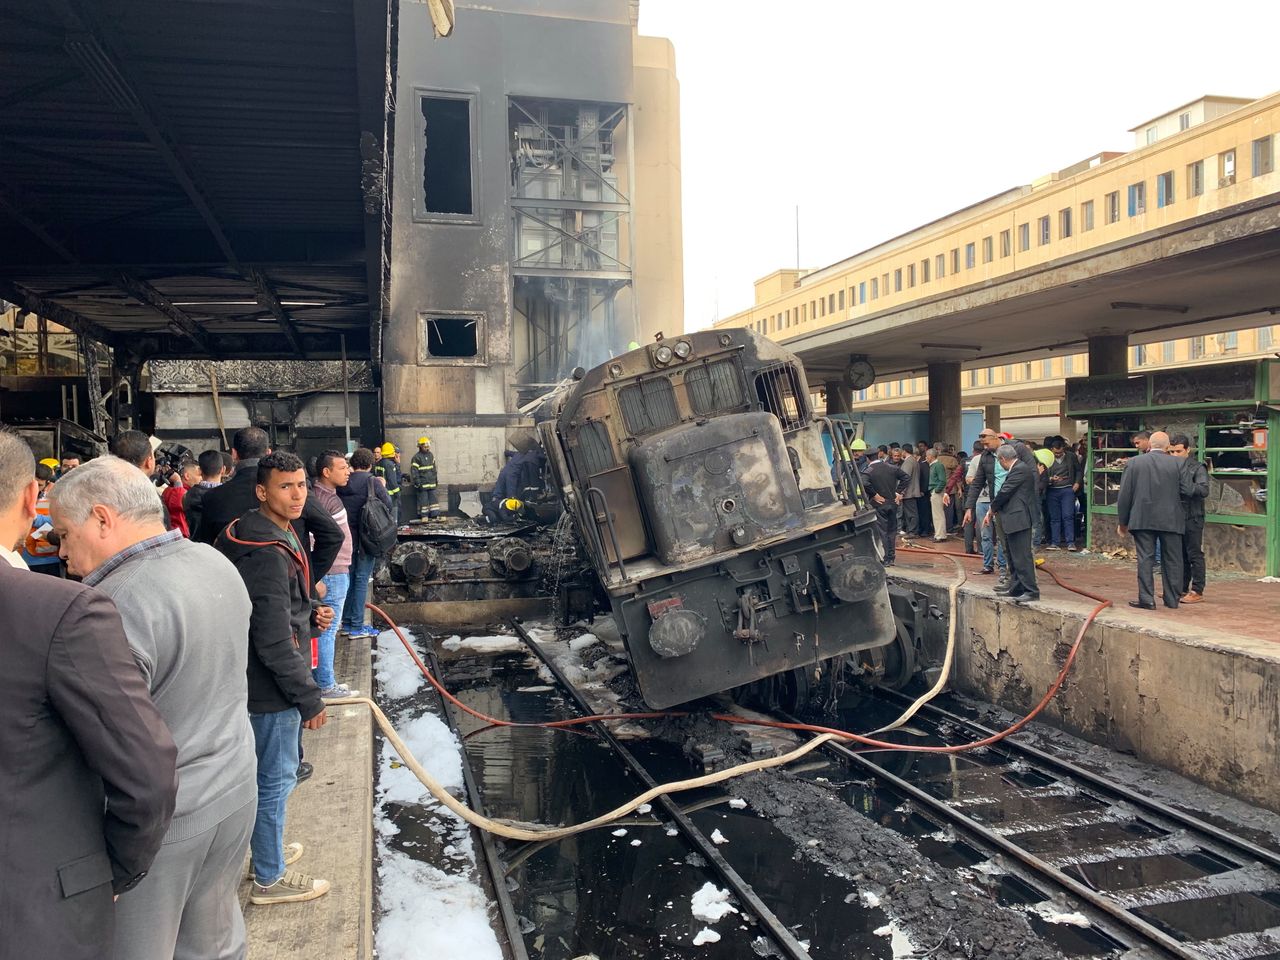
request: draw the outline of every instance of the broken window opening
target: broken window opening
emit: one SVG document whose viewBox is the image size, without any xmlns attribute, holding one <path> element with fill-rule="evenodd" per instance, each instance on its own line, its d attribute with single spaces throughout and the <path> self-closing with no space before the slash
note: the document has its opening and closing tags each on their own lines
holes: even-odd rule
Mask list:
<svg viewBox="0 0 1280 960">
<path fill-rule="evenodd" d="M 471 104 L 469 99 L 424 96 L 420 102 L 424 125 L 423 176 L 424 208 L 428 215 L 474 216 L 471 129 Z"/>
<path fill-rule="evenodd" d="M 766 368 L 757 373 L 755 380 L 756 393 L 762 409 L 775 415 L 781 423 L 784 432 L 792 431 L 804 426 L 808 421 L 808 409 L 803 397 L 797 372 L 792 364 L 787 363 Z"/>
<path fill-rule="evenodd" d="M 427 338 L 427 355 L 434 358 L 476 358 L 479 352 L 479 320 L 475 317 L 427 317 L 425 321 Z"/>
</svg>

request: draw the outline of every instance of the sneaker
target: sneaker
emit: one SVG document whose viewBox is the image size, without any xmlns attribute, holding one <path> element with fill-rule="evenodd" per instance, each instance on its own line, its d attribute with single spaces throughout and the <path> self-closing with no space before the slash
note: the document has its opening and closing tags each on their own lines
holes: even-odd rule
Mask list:
<svg viewBox="0 0 1280 960">
<path fill-rule="evenodd" d="M 332 699 L 356 697 L 359 696 L 359 691 L 351 689 L 344 684 L 337 683 L 320 691 L 323 699 L 327 700 Z"/>
<path fill-rule="evenodd" d="M 269 886 L 264 887 L 255 882 L 251 890 L 249 901 L 254 904 L 267 905 L 278 903 L 303 902 L 319 898 L 330 891 L 330 883 L 326 880 L 312 877 L 293 870 L 286 870 L 285 874 L 277 881 Z"/>
<path fill-rule="evenodd" d="M 381 633 L 376 627 L 362 625 L 349 631 L 348 636 L 354 639 L 367 638 L 375 638 Z"/>
<path fill-rule="evenodd" d="M 1189 590 L 1185 595 L 1180 598 L 1180 603 L 1197 603 L 1204 602 L 1204 599 L 1203 595 L 1193 590 Z"/>
<path fill-rule="evenodd" d="M 296 782 L 300 783 L 310 778 L 313 774 L 313 766 L 310 762 L 302 761 L 299 765 L 296 772 Z"/>
<path fill-rule="evenodd" d="M 1079 552 L 1079 548 L 1074 544 L 1071 544 L 1066 548 L 1068 552 Z"/>
<path fill-rule="evenodd" d="M 1045 545 L 1043 549 L 1057 551 L 1063 548 L 1055 544 L 1049 544 Z"/>
<path fill-rule="evenodd" d="M 285 844 L 284 851 L 284 863 L 286 867 L 298 861 L 302 856 L 304 852 L 304 845 L 299 842 Z M 254 879 L 251 859 L 249 866 L 246 872 L 246 879 L 250 880 Z"/>
</svg>

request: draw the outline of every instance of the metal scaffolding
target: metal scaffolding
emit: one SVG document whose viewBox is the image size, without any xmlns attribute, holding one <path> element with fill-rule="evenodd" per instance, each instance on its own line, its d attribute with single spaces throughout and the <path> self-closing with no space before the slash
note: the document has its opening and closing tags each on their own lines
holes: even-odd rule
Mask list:
<svg viewBox="0 0 1280 960">
<path fill-rule="evenodd" d="M 625 349 L 638 330 L 634 295 L 620 309 L 619 294 L 632 289 L 631 255 L 635 248 L 631 198 L 634 192 L 634 166 L 629 105 L 512 97 L 509 101 L 511 152 L 511 205 L 514 220 L 512 262 L 517 341 L 525 358 L 517 373 L 520 388 L 537 389 L 559 381 L 576 366 L 590 367 Z"/>
</svg>

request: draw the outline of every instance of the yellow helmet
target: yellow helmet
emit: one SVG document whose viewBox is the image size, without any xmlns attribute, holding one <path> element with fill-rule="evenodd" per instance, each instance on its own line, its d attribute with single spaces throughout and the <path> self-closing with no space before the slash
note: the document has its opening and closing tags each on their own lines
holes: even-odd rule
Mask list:
<svg viewBox="0 0 1280 960">
<path fill-rule="evenodd" d="M 523 505 L 520 500 L 513 498 L 508 498 L 503 501 L 503 506 L 510 511 L 514 512 L 520 510 Z"/>
<path fill-rule="evenodd" d="M 852 451 L 864 451 L 867 449 L 867 445 L 866 441 L 860 438 L 852 440 L 851 447 Z"/>
<path fill-rule="evenodd" d="M 419 438 L 417 442 L 418 446 L 430 445 L 430 441 L 429 437 L 424 436 Z"/>
<path fill-rule="evenodd" d="M 387 442 L 381 447 L 380 452 L 382 456 L 386 457 L 394 455 L 396 451 L 394 444 L 390 442 Z"/>
<path fill-rule="evenodd" d="M 60 463 L 57 459 L 51 458 L 43 458 L 38 462 L 54 470 L 59 469 Z"/>
</svg>

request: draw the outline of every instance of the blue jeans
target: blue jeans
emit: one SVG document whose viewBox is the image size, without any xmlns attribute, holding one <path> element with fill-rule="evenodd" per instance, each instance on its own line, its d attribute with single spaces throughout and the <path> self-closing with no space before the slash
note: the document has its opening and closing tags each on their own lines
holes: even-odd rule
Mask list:
<svg viewBox="0 0 1280 960">
<path fill-rule="evenodd" d="M 265 886 L 277 882 L 285 872 L 283 844 L 287 800 L 295 785 L 299 758 L 298 750 L 301 720 L 298 709 L 291 708 L 275 713 L 248 714 L 254 735 L 257 758 L 257 812 L 250 841 L 251 861 L 256 882 Z"/>
<path fill-rule="evenodd" d="M 335 615 L 330 625 L 318 638 L 318 665 L 313 670 L 313 678 L 322 691 L 334 685 L 336 681 L 333 670 L 336 637 L 350 582 L 350 575 L 346 573 L 335 574 L 331 573 L 322 578 L 326 588 L 326 596 L 323 602 L 333 608 Z"/>
<path fill-rule="evenodd" d="M 1059 546 L 1073 546 L 1075 538 L 1075 493 L 1071 486 L 1048 489 L 1048 505 L 1050 521 L 1049 535 L 1047 539 L 1051 544 Z"/>
<path fill-rule="evenodd" d="M 376 558 L 357 549 L 353 554 L 350 570 L 350 581 L 345 603 L 341 613 L 342 629 L 353 630 L 363 626 L 365 617 L 365 606 L 367 599 L 369 582 L 376 565 Z"/>
<path fill-rule="evenodd" d="M 984 520 L 990 511 L 990 501 L 977 501 L 974 521 L 981 532 L 981 543 L 984 568 L 993 569 L 997 556 L 1001 569 L 1005 568 L 1005 560 L 1002 549 L 996 542 L 994 523 L 984 525 Z"/>
</svg>

